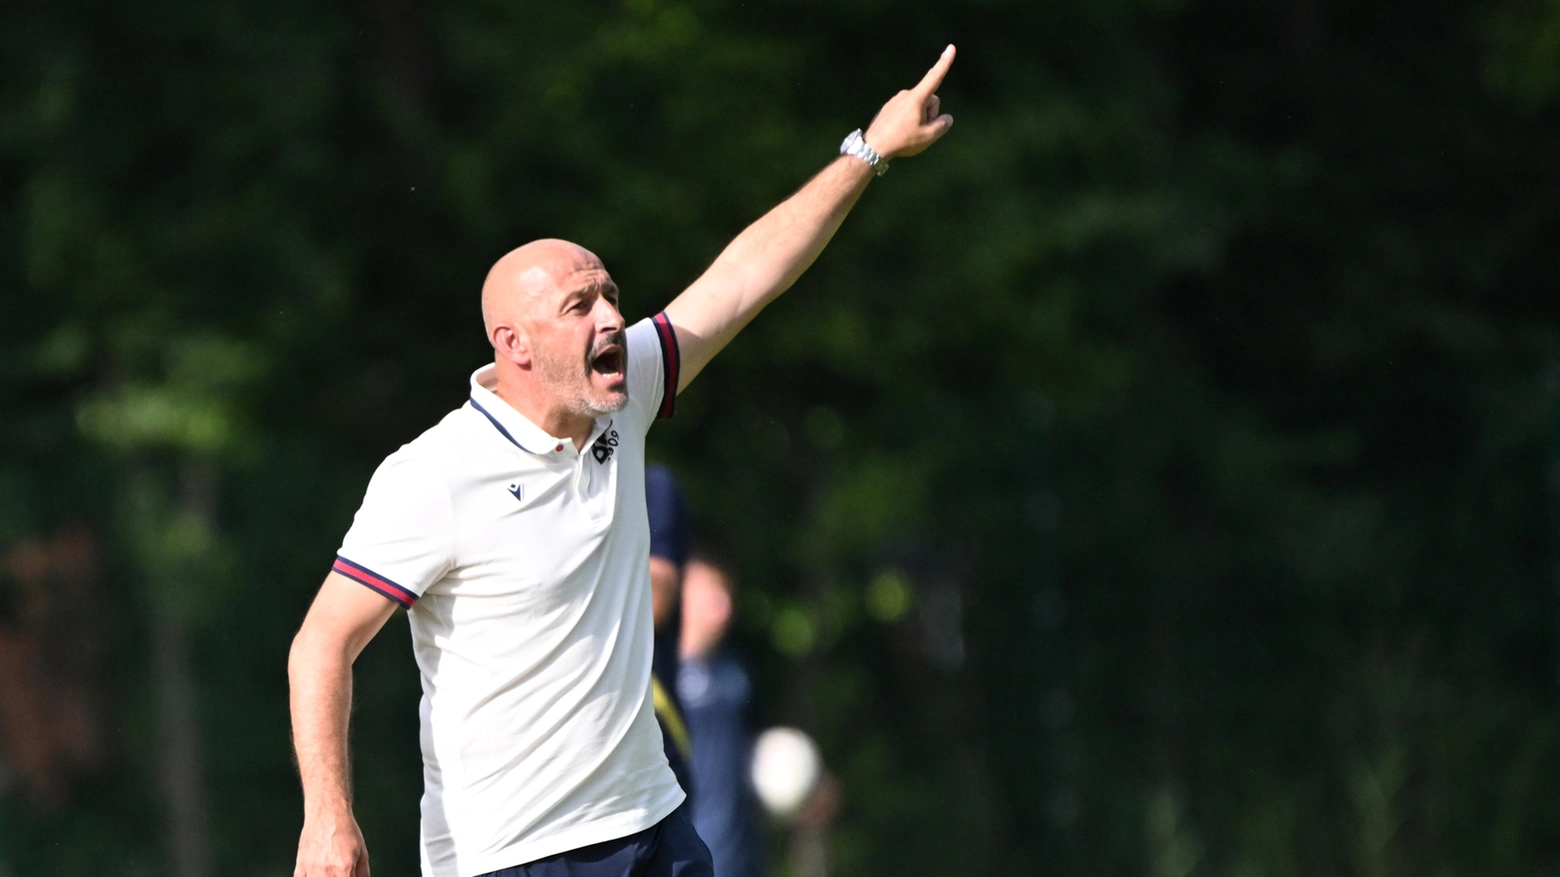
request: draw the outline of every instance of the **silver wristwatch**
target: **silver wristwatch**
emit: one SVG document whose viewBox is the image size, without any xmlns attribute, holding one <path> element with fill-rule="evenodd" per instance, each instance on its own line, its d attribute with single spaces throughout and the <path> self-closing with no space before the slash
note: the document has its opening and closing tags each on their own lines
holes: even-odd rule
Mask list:
<svg viewBox="0 0 1560 877">
<path fill-rule="evenodd" d="M 889 170 L 889 162 L 864 141 L 861 129 L 857 129 L 849 134 L 842 143 L 840 149 L 840 154 L 854 157 L 862 160 L 875 170 L 875 176 L 881 176 Z"/>
</svg>

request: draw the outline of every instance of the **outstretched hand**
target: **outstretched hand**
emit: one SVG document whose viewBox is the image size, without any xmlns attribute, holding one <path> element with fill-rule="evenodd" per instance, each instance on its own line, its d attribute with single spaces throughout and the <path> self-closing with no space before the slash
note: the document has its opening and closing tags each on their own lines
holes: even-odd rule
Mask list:
<svg viewBox="0 0 1560 877">
<path fill-rule="evenodd" d="M 864 135 L 867 144 L 887 159 L 917 155 L 943 136 L 953 123 L 952 115 L 940 114 L 940 101 L 936 93 L 955 57 L 955 47 L 950 44 L 916 87 L 898 93 L 881 108 Z"/>
<path fill-rule="evenodd" d="M 767 304 L 791 286 L 819 255 L 873 177 L 865 161 L 836 159 L 804 186 L 738 235 L 694 283 L 664 309 L 674 329 L 682 367 L 677 389 L 685 388 L 713 357 Z M 952 126 L 953 117 L 941 113 L 936 91 L 953 63 L 956 49 L 950 44 L 916 87 L 897 94 L 882 107 L 863 136 L 866 144 L 886 159 L 915 155 L 925 150 Z"/>
</svg>

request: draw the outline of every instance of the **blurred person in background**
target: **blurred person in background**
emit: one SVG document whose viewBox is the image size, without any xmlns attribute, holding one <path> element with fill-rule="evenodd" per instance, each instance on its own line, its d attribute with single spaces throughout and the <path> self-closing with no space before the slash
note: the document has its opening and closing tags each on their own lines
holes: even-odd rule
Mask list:
<svg viewBox="0 0 1560 877">
<path fill-rule="evenodd" d="M 696 793 L 691 801 L 695 828 L 710 848 L 718 877 L 760 877 L 766 869 L 762 825 L 766 807 L 754 787 L 755 758 L 751 719 L 752 683 L 743 665 L 726 640 L 736 613 L 735 581 L 726 566 L 704 553 L 696 553 L 683 568 L 681 659 L 677 685 L 693 748 L 691 771 Z M 842 801 L 841 784 L 819 761 L 811 769 L 816 779 L 806 784 L 798 804 L 769 811 L 769 815 L 789 830 L 789 857 L 792 873 L 800 877 L 828 877 L 828 837 Z M 809 740 L 808 746 L 816 756 L 816 745 Z M 804 736 L 793 729 L 779 729 Z"/>
<path fill-rule="evenodd" d="M 688 764 L 691 756 L 691 742 L 676 689 L 678 675 L 683 568 L 688 558 L 691 531 L 684 498 L 670 470 L 660 464 L 650 464 L 646 469 L 645 484 L 650 536 L 650 555 L 649 562 L 654 630 L 654 653 L 652 661 L 652 690 L 655 713 L 662 730 L 664 752 L 681 788 L 691 797 L 693 793 Z"/>
<path fill-rule="evenodd" d="M 692 771 L 696 792 L 692 809 L 694 827 L 710 848 L 718 877 L 761 877 L 764 861 L 759 807 L 750 783 L 752 739 L 748 717 L 751 689 L 750 679 L 739 660 L 723 645 L 736 609 L 732 581 L 723 568 L 702 555 L 691 558 L 684 570 L 682 599 L 681 662 L 677 683 L 693 746 Z"/>
<path fill-rule="evenodd" d="M 332 567 L 293 641 L 288 664 L 293 737 L 305 803 L 294 877 L 367 877 L 369 853 L 353 811 L 348 740 L 353 662 L 398 607 L 406 609 L 423 691 L 419 718 L 424 770 L 420 854 L 425 877 L 710 877 L 710 853 L 694 831 L 684 795 L 666 759 L 652 704 L 653 635 L 643 443 L 653 420 L 671 415 L 675 397 L 764 306 L 792 285 L 821 252 L 873 177 L 894 157 L 918 154 L 951 126 L 934 93 L 954 59 L 951 45 L 918 85 L 888 100 L 864 134 L 852 131 L 836 159 L 798 191 L 738 235 L 695 282 L 656 316 L 628 327 L 618 309 L 619 290 L 597 256 L 575 243 L 546 239 L 521 246 L 495 263 L 482 289 L 482 313 L 494 360 L 471 375 L 470 401 L 381 463 Z"/>
</svg>

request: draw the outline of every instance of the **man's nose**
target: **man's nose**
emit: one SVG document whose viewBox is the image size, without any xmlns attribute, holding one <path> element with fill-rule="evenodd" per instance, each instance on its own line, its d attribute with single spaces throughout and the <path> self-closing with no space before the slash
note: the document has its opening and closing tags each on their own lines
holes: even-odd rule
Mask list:
<svg viewBox="0 0 1560 877">
<path fill-rule="evenodd" d="M 598 328 L 603 331 L 614 333 L 622 330 L 624 326 L 624 319 L 617 307 L 605 297 L 600 297 L 596 309 L 596 316 L 598 323 Z"/>
</svg>

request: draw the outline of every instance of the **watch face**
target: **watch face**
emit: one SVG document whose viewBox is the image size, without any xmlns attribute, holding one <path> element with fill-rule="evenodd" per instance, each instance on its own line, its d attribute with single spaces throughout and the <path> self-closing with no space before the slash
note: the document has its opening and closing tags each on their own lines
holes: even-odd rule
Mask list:
<svg viewBox="0 0 1560 877">
<path fill-rule="evenodd" d="M 841 145 L 840 154 L 858 158 L 865 162 L 880 175 L 887 168 L 887 162 L 866 143 L 860 129 L 850 134 Z"/>
</svg>

